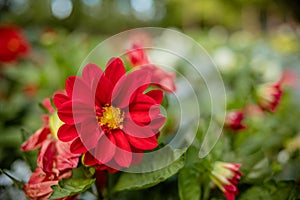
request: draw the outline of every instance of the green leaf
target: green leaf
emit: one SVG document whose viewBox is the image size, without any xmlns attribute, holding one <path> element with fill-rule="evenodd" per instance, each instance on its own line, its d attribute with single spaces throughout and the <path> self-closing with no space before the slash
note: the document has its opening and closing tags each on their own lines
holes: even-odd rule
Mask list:
<svg viewBox="0 0 300 200">
<path fill-rule="evenodd" d="M 114 189 L 114 191 L 133 190 L 141 189 L 150 187 L 164 181 L 170 177 L 176 174 L 184 165 L 185 160 L 184 157 L 180 157 L 179 159 L 174 162 L 170 165 L 162 169 L 155 171 L 152 172 L 139 174 L 135 173 L 123 173 L 120 177 Z"/>
<path fill-rule="evenodd" d="M 201 196 L 201 190 L 200 179 L 199 175 L 194 169 L 189 167 L 184 167 L 186 168 L 181 169 L 178 176 L 178 183 L 179 195 L 181 200 L 199 200 Z"/>
<path fill-rule="evenodd" d="M 75 195 L 83 192 L 90 188 L 91 186 L 95 181 L 95 179 L 88 179 L 76 178 L 73 178 L 69 179 L 64 179 L 58 183 L 60 184 L 52 186 L 53 192 L 50 197 L 50 199 L 56 199 Z"/>
<path fill-rule="evenodd" d="M 252 187 L 245 192 L 240 196 L 239 200 L 251 200 L 256 199 L 267 200 L 271 200 L 271 198 L 266 188 L 259 186 L 254 186 Z"/>
<path fill-rule="evenodd" d="M 93 171 L 92 168 L 86 168 L 82 166 L 79 167 L 72 170 L 72 178 L 67 179 L 63 179 L 58 183 L 60 184 L 52 186 L 53 192 L 50 197 L 50 199 L 56 199 L 75 195 L 83 192 L 90 188 L 93 183 L 94 183 L 96 179 L 92 177 L 94 173 L 94 169 Z"/>
<path fill-rule="evenodd" d="M 279 182 L 271 181 L 259 186 L 254 186 L 250 188 L 241 194 L 239 200 L 251 200 L 255 199 L 272 200 L 292 200 L 297 199 L 297 195 L 299 190 L 299 186 L 297 186 L 295 182 L 291 181 L 283 181 Z"/>
</svg>

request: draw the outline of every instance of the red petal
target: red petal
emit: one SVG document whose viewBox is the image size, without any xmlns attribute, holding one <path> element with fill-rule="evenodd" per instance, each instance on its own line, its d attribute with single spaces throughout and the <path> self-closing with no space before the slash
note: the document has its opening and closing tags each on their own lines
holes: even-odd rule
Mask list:
<svg viewBox="0 0 300 200">
<path fill-rule="evenodd" d="M 90 152 L 86 152 L 83 156 L 83 160 L 82 160 L 84 165 L 91 166 L 93 166 L 97 164 L 98 163 L 96 159 L 94 157 Z"/>
<path fill-rule="evenodd" d="M 61 105 L 61 106 L 59 110 L 58 111 L 58 115 L 61 120 L 67 124 L 71 125 L 75 123 L 79 123 L 88 119 L 92 119 L 96 116 L 92 106 L 94 105 L 89 105 L 85 103 L 80 102 L 76 102 L 68 101 Z"/>
<path fill-rule="evenodd" d="M 58 93 L 59 94 L 55 94 L 53 99 L 55 106 L 59 109 L 63 103 L 64 103 L 69 100 L 70 100 L 70 98 L 64 94 Z"/>
<path fill-rule="evenodd" d="M 158 104 L 154 105 L 140 104 L 135 104 L 131 106 L 130 107 L 130 116 L 134 121 L 135 122 L 139 124 L 140 123 L 147 124 L 151 122 L 151 120 L 155 119 L 160 113 L 160 107 Z M 127 115 L 128 117 L 128 114 Z"/>
<path fill-rule="evenodd" d="M 66 91 L 68 96 L 71 97 L 72 97 L 74 84 L 77 77 L 75 76 L 71 76 L 67 78 L 65 85 Z"/>
<path fill-rule="evenodd" d="M 59 139 L 60 140 L 64 142 L 67 142 L 71 141 L 77 137 L 78 137 L 78 132 L 77 134 L 76 126 L 74 125 L 63 124 L 59 129 L 57 134 Z"/>
<path fill-rule="evenodd" d="M 56 146 L 56 142 L 53 138 L 52 140 L 50 139 L 43 143 L 43 145 L 39 153 L 37 163 L 38 166 L 44 170 L 42 171 L 49 172 L 53 172 L 55 159 L 56 159 L 57 150 Z"/>
<path fill-rule="evenodd" d="M 125 75 L 126 71 L 124 67 L 124 65 L 121 59 L 119 58 L 111 58 L 107 64 L 105 72 L 105 76 L 110 80 L 113 86 L 115 86 L 117 82 L 118 82 L 121 77 Z"/>
<path fill-rule="evenodd" d="M 152 77 L 151 79 L 152 85 L 156 85 L 164 90 L 164 91 L 169 92 L 175 92 L 176 90 L 175 81 L 175 74 L 173 73 L 169 73 L 158 67 L 150 65 L 144 67 L 152 71 Z"/>
<path fill-rule="evenodd" d="M 126 135 L 127 138 L 131 145 L 135 147 L 136 149 L 143 150 L 151 150 L 157 147 L 158 145 L 157 139 L 155 135 L 151 137 L 145 138 L 141 138 L 135 137 L 128 135 Z"/>
<path fill-rule="evenodd" d="M 98 144 L 95 150 L 95 158 L 97 158 L 99 162 L 105 164 L 109 162 L 113 157 L 115 155 L 116 147 L 115 140 L 111 133 L 107 133 L 109 134 L 105 134 L 99 139 Z"/>
<path fill-rule="evenodd" d="M 142 160 L 144 155 L 144 151 L 143 150 L 135 149 L 132 145 L 131 149 L 132 148 L 133 155 L 132 159 L 132 163 L 130 164 L 135 165 L 136 165 L 140 163 Z"/>
<path fill-rule="evenodd" d="M 165 116 L 161 115 L 159 115 L 154 119 L 148 124 L 147 123 L 147 128 L 149 128 L 153 130 L 157 130 L 161 128 L 164 124 L 166 120 Z"/>
<path fill-rule="evenodd" d="M 160 90 L 152 90 L 148 92 L 145 94 L 155 100 L 157 104 L 161 104 L 163 99 L 163 92 Z"/>
<path fill-rule="evenodd" d="M 41 168 L 37 168 L 32 174 L 27 184 L 24 184 L 24 191 L 27 196 L 33 199 L 47 199 L 51 193 L 52 191 L 51 186 L 53 185 L 57 185 L 58 183 L 58 181 L 56 180 L 50 181 L 46 179 L 46 175 L 42 170 Z"/>
<path fill-rule="evenodd" d="M 72 143 L 70 147 L 70 151 L 75 154 L 81 154 L 87 152 L 87 150 L 81 141 L 79 137 L 75 139 Z"/>
<path fill-rule="evenodd" d="M 96 90 L 96 94 L 95 98 L 97 103 L 95 104 L 100 105 L 111 104 L 111 96 L 113 88 L 111 81 L 106 77 L 107 76 L 102 75 L 98 83 L 98 85 Z"/>
<path fill-rule="evenodd" d="M 148 84 L 150 80 L 151 76 L 149 70 L 140 69 L 140 70 L 133 71 L 133 72 L 129 74 L 122 77 L 116 85 L 114 89 L 112 97 L 113 103 L 114 106 L 115 104 L 115 107 L 122 108 L 126 107 L 130 104 L 131 96 L 135 94 L 136 90 L 143 86 Z"/>
<path fill-rule="evenodd" d="M 116 141 L 116 144 L 118 148 L 116 150 L 115 157 L 114 159 L 116 163 L 122 167 L 129 167 L 131 163 L 132 159 L 132 154 L 130 146 L 126 138 L 121 130 L 117 130 L 112 133 Z"/>
<path fill-rule="evenodd" d="M 27 151 L 36 149 L 40 147 L 41 147 L 42 143 L 46 140 L 48 135 L 51 133 L 49 129 L 47 128 L 42 128 L 38 130 L 37 130 L 32 136 L 28 138 L 28 140 L 23 143 L 21 147 L 22 152 L 23 151 Z"/>
<path fill-rule="evenodd" d="M 83 121 L 85 122 L 81 123 L 80 131 L 78 132 L 80 139 L 81 137 L 82 142 L 88 150 L 95 148 L 98 142 L 98 141 L 103 133 L 99 130 L 99 126 L 96 120 L 97 119 L 92 119 L 88 121 Z"/>
<path fill-rule="evenodd" d="M 142 126 L 139 125 L 134 122 L 130 119 L 125 119 L 124 124 L 123 123 L 124 128 L 123 128 L 125 133 L 132 136 L 140 138 L 144 138 L 153 137 L 151 136 L 155 135 L 152 130 L 146 127 Z"/>
<path fill-rule="evenodd" d="M 142 109 L 142 110 L 147 109 L 149 109 L 152 105 L 157 104 L 155 100 L 152 98 L 144 94 L 137 94 L 135 98 L 136 99 L 133 99 L 130 105 L 130 108 L 133 109 L 137 106 L 139 106 L 135 109 L 137 110 Z M 144 107 L 149 107 L 147 108 Z M 141 107 L 143 108 L 140 108 Z"/>
<path fill-rule="evenodd" d="M 79 156 L 81 155 L 77 154 L 74 154 L 70 152 L 70 145 L 71 143 L 62 142 L 60 141 L 56 141 L 56 147 L 58 152 L 57 156 L 56 168 L 57 169 L 60 171 L 65 171 L 63 170 L 69 169 L 76 168 L 78 164 Z"/>
<path fill-rule="evenodd" d="M 84 68 L 82 73 L 82 77 L 85 83 L 90 87 L 94 89 L 94 87 L 98 85 L 99 80 L 103 73 L 101 69 L 101 68 L 96 65 L 92 63 L 88 63 Z"/>
<path fill-rule="evenodd" d="M 93 104 L 94 102 L 94 97 L 91 89 L 92 89 L 91 87 L 86 84 L 82 78 L 77 77 L 74 83 L 73 90 L 72 99 L 73 101 L 76 100 L 87 103 L 88 104 Z"/>
</svg>

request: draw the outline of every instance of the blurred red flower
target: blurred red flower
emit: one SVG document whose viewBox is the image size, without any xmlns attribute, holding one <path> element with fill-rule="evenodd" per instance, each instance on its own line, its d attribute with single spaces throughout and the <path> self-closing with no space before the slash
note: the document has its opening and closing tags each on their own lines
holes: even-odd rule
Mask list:
<svg viewBox="0 0 300 200">
<path fill-rule="evenodd" d="M 299 77 L 297 73 L 297 72 L 292 69 L 285 69 L 282 74 L 281 78 L 279 82 L 281 82 L 282 86 L 286 87 L 284 86 L 290 87 L 296 89 L 297 89 L 298 86 L 299 88 Z"/>
<path fill-rule="evenodd" d="M 279 104 L 281 99 L 282 94 L 281 83 L 282 82 L 278 82 L 274 83 L 270 83 L 262 85 L 260 85 L 257 91 L 258 104 L 262 109 L 267 111 L 274 112 Z"/>
<path fill-rule="evenodd" d="M 11 62 L 13 62 L 24 56 L 29 52 L 30 48 L 30 46 L 26 39 L 22 34 L 20 28 L 14 25 L 0 25 L 0 62 L 6 63 Z"/>
<path fill-rule="evenodd" d="M 150 62 L 146 53 L 141 45 L 135 44 L 134 44 L 130 50 L 128 50 L 126 55 L 129 62 L 135 67 L 137 67 L 146 68 L 150 70 L 152 74 L 151 79 L 151 84 L 157 86 L 161 88 L 167 92 L 175 92 L 176 90 L 175 81 L 174 83 L 175 78 L 175 74 L 173 73 L 169 73 L 158 67 L 150 63 Z"/>
<path fill-rule="evenodd" d="M 158 90 L 154 90 L 144 93 L 147 88 L 151 78 L 151 72 L 147 69 L 136 70 L 126 75 L 123 63 L 120 58 L 113 58 L 108 63 L 104 73 L 99 67 L 94 64 L 88 64 L 83 70 L 82 77 L 72 76 L 67 79 L 66 84 L 66 89 L 67 95 L 63 94 L 56 94 L 53 101 L 58 109 L 58 115 L 64 123 L 59 129 L 58 134 L 58 138 L 64 142 L 72 142 L 70 147 L 71 152 L 83 154 L 83 164 L 91 166 L 97 166 L 97 169 L 111 169 L 108 165 L 115 169 L 126 167 L 135 164 L 141 160 L 140 156 L 144 150 L 152 150 L 158 146 L 157 137 L 159 128 L 165 123 L 165 117 L 160 114 L 160 107 L 163 97 L 162 91 Z M 134 153 L 140 153 L 137 157 Z"/>
<path fill-rule="evenodd" d="M 211 172 L 210 177 L 214 184 L 216 184 L 218 188 L 222 191 L 227 200 L 233 200 L 236 198 L 234 197 L 238 195 L 238 190 L 237 186 L 238 182 L 239 181 L 242 174 L 243 173 L 239 172 L 239 168 L 241 167 L 241 164 L 227 163 L 218 161 L 214 163 L 213 169 Z"/>
<path fill-rule="evenodd" d="M 232 110 L 227 113 L 225 121 L 225 127 L 226 127 L 234 131 L 237 131 L 242 130 L 246 128 L 246 125 L 242 124 L 242 122 L 244 119 L 244 115 L 243 111 L 237 110 Z"/>
</svg>

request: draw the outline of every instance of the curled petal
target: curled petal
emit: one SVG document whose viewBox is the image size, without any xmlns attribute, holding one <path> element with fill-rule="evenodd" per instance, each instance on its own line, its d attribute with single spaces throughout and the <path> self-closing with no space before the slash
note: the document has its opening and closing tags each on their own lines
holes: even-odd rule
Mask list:
<svg viewBox="0 0 300 200">
<path fill-rule="evenodd" d="M 163 92 L 160 90 L 152 90 L 146 93 L 146 95 L 150 97 L 154 100 L 155 100 L 157 104 L 161 104 L 163 99 Z"/>
<path fill-rule="evenodd" d="M 21 149 L 23 151 L 27 151 L 36 149 L 41 147 L 43 143 L 47 138 L 50 133 L 51 133 L 49 128 L 45 128 L 45 127 L 38 130 L 26 141 L 22 144 Z"/>
</svg>

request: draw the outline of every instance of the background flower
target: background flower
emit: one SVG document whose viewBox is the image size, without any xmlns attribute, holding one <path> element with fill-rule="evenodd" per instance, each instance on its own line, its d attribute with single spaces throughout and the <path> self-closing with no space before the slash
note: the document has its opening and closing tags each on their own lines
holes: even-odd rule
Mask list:
<svg viewBox="0 0 300 200">
<path fill-rule="evenodd" d="M 20 28 L 14 25 L 4 24 L 6 25 L 1 24 L 3 25 L 0 25 L 0 47 L 1 45 L 0 52 L 0 62 L 6 63 L 9 62 L 13 62 L 26 55 L 27 55 L 30 49 L 30 46 L 26 39 L 22 33 Z"/>
<path fill-rule="evenodd" d="M 224 194 L 227 200 L 234 200 L 235 198 L 238 194 L 238 190 L 237 185 L 239 180 L 240 180 L 242 173 L 238 171 L 241 166 L 241 164 L 237 164 L 222 162 L 218 161 L 214 163 L 213 168 L 210 175 L 211 179 L 218 187 Z"/>
<path fill-rule="evenodd" d="M 151 81 L 152 85 L 158 86 L 167 92 L 174 92 L 176 91 L 175 80 L 175 75 L 176 74 L 167 72 L 159 67 L 154 65 L 150 62 L 146 53 L 144 49 L 141 45 L 137 44 L 133 44 L 132 49 L 128 50 L 126 55 L 128 60 L 133 66 L 134 67 L 140 67 L 146 69 L 147 69 L 152 72 L 151 77 Z"/>
<path fill-rule="evenodd" d="M 258 103 L 261 107 L 263 109 L 272 112 L 274 112 L 277 107 L 278 106 L 282 95 L 281 84 L 282 83 L 270 83 L 268 84 L 260 85 L 258 89 L 258 94 L 257 92 L 258 98 Z"/>
<path fill-rule="evenodd" d="M 232 130 L 237 131 L 242 130 L 246 128 L 246 125 L 242 124 L 243 118 L 244 120 L 244 115 L 243 111 L 237 110 L 232 110 L 228 112 L 225 121 L 225 127 L 226 127 Z"/>
</svg>

